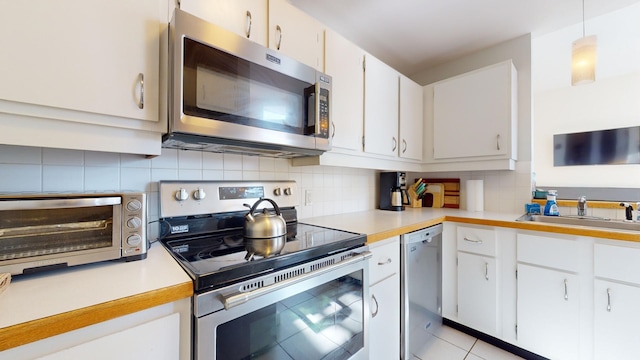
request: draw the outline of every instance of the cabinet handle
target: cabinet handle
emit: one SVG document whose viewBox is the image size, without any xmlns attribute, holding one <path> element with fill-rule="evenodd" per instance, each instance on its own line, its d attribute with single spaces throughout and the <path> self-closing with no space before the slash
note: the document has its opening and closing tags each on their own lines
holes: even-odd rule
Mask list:
<svg viewBox="0 0 640 360">
<path fill-rule="evenodd" d="M 394 137 L 392 137 L 393 142 L 393 146 L 392 151 L 395 151 L 397 147 L 397 139 Z"/>
<path fill-rule="evenodd" d="M 375 318 L 377 315 L 379 311 L 379 305 L 377 300 L 374 294 L 372 294 L 371 297 L 375 304 L 375 310 L 376 311 L 372 312 L 372 318 Z"/>
<path fill-rule="evenodd" d="M 611 312 L 611 289 L 609 288 L 607 288 L 607 311 L 610 312 Z"/>
<path fill-rule="evenodd" d="M 564 279 L 564 298 L 567 302 L 569 298 L 568 295 L 568 280 L 566 279 Z"/>
<path fill-rule="evenodd" d="M 391 263 L 392 262 L 391 258 L 387 258 L 387 260 L 385 261 L 378 261 L 378 265 L 386 265 Z"/>
<path fill-rule="evenodd" d="M 335 137 L 336 129 L 335 122 L 331 122 L 333 132 L 332 130 L 332 133 L 331 138 L 333 139 Z"/>
<path fill-rule="evenodd" d="M 489 278 L 489 263 L 487 262 L 485 262 L 485 278 L 488 282 Z"/>
<path fill-rule="evenodd" d="M 466 237 L 463 238 L 463 239 L 468 242 L 474 243 L 477 244 L 483 244 L 483 241 L 481 240 L 476 240 L 470 239 Z"/>
<path fill-rule="evenodd" d="M 497 134 L 497 142 L 496 140 L 497 150 L 499 151 L 501 150 L 500 143 L 500 134 Z"/>
<path fill-rule="evenodd" d="M 138 105 L 139 109 L 143 109 L 144 107 L 144 77 L 143 73 L 139 73 L 139 81 L 138 79 L 140 86 L 140 97 Z"/>
<path fill-rule="evenodd" d="M 246 21 L 247 19 L 246 28 L 246 37 L 249 38 L 250 38 L 252 23 L 252 16 L 251 12 L 247 10 L 246 13 Z"/>
<path fill-rule="evenodd" d="M 282 39 L 283 33 L 282 35 L 282 30 L 280 26 L 281 25 L 276 25 L 277 44 L 277 50 L 280 50 Z"/>
<path fill-rule="evenodd" d="M 403 139 L 402 141 L 403 145 L 403 148 L 402 153 L 405 153 L 407 149 L 407 144 L 406 140 Z"/>
</svg>

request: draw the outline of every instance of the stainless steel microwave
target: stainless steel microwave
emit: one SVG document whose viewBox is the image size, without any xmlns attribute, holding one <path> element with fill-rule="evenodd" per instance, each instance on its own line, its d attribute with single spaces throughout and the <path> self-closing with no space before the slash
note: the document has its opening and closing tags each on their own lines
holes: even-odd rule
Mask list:
<svg viewBox="0 0 640 360">
<path fill-rule="evenodd" d="M 126 261 L 146 259 L 148 246 L 146 236 L 147 214 L 146 193 L 97 193 L 95 194 L 34 194 L 0 195 L 0 273 L 25 274 L 108 260 L 120 259 Z"/>
<path fill-rule="evenodd" d="M 308 155 L 317 155 L 331 149 L 330 133 L 331 77 L 313 68 L 176 8 L 169 29 L 169 108 L 168 131 L 163 137 L 163 147 L 216 152 L 227 152 L 289 158 Z"/>
</svg>

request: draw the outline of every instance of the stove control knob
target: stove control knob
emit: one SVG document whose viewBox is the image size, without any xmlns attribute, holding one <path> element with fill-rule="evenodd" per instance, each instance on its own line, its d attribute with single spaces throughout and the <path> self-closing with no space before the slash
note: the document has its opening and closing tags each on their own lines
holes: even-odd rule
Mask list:
<svg viewBox="0 0 640 360">
<path fill-rule="evenodd" d="M 132 246 L 136 246 L 140 244 L 142 240 L 142 238 L 141 236 L 137 234 L 133 234 L 128 237 L 127 240 L 126 239 L 128 245 Z"/>
<path fill-rule="evenodd" d="M 289 186 L 288 188 L 285 188 L 284 191 L 285 195 L 289 196 L 292 195 L 292 190 Z"/>
<path fill-rule="evenodd" d="M 132 217 L 126 222 L 127 227 L 134 229 L 139 228 L 142 224 L 142 222 L 140 218 L 136 217 Z"/>
<path fill-rule="evenodd" d="M 280 188 L 275 188 L 274 191 L 273 190 L 275 196 L 281 196 L 282 192 Z"/>
<path fill-rule="evenodd" d="M 134 212 L 141 210 L 142 206 L 142 204 L 139 200 L 135 199 L 134 199 L 130 201 L 126 204 L 127 211 Z"/>
<path fill-rule="evenodd" d="M 182 188 L 181 188 L 176 192 L 175 197 L 177 201 L 184 201 L 188 199 L 189 198 L 189 194 L 186 189 Z"/>
<path fill-rule="evenodd" d="M 203 200 L 206 196 L 206 194 L 203 188 L 198 188 L 193 194 L 193 198 L 197 200 Z"/>
</svg>

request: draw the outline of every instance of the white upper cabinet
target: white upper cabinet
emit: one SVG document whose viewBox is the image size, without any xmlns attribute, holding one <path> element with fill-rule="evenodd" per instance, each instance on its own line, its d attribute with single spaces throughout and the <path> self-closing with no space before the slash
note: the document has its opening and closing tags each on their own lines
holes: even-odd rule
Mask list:
<svg viewBox="0 0 640 360">
<path fill-rule="evenodd" d="M 324 28 L 323 24 L 292 5 L 285 0 L 269 0 L 268 7 L 268 17 L 269 21 L 268 38 L 268 46 L 273 49 L 280 51 L 285 55 L 300 61 L 321 71 L 324 69 Z"/>
<path fill-rule="evenodd" d="M 13 134 L 9 137 L 0 136 L 0 143 L 19 145 L 65 147 L 79 149 L 160 154 L 160 133 L 167 123 L 160 121 L 160 71 L 161 37 L 167 26 L 167 0 L 113 1 L 93 2 L 32 0 L 4 2 L 0 14 L 0 41 L 3 53 L 0 74 L 3 83 L 0 90 L 0 124 Z M 58 134 L 54 132 L 67 127 L 70 123 L 55 123 L 56 119 L 63 122 L 72 122 L 75 127 Z M 128 137 L 116 132 L 118 128 L 131 130 Z M 79 123 L 95 125 L 85 128 Z M 143 133 L 150 130 L 153 135 Z"/>
<path fill-rule="evenodd" d="M 267 37 L 268 23 L 268 7 L 267 0 L 236 0 L 232 1 L 226 0 L 180 0 L 180 9 L 188 12 L 207 21 L 215 24 L 260 44 L 264 46 L 268 45 Z"/>
<path fill-rule="evenodd" d="M 422 160 L 423 150 L 423 91 L 422 87 L 404 75 L 400 75 L 400 88 L 399 93 L 400 105 L 399 103 L 400 111 L 399 115 L 400 121 L 400 133 L 399 135 L 400 143 L 398 155 L 403 159 Z"/>
<path fill-rule="evenodd" d="M 364 85 L 364 74 L 363 69 L 364 51 L 335 32 L 327 28 L 325 40 L 325 72 L 332 77 L 331 113 L 332 131 L 332 145 L 335 150 L 344 149 L 350 152 L 362 152 Z"/>
<path fill-rule="evenodd" d="M 425 132 L 426 139 L 425 160 L 432 164 L 440 164 L 440 168 L 433 166 L 435 170 L 482 170 L 514 169 L 517 158 L 517 72 L 511 61 L 509 60 L 432 84 L 425 87 L 425 121 L 429 126 Z M 454 164 L 454 166 L 445 167 L 441 164 Z"/>
<path fill-rule="evenodd" d="M 365 119 L 364 136 L 364 151 L 368 153 L 396 157 L 400 144 L 398 137 L 399 95 L 399 73 L 389 66 L 378 59 L 367 54 L 365 58 L 365 68 L 364 113 Z"/>
</svg>

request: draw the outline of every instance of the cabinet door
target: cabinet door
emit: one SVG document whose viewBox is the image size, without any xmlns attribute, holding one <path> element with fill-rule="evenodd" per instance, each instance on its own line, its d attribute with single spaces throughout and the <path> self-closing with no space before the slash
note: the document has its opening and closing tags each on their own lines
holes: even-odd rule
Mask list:
<svg viewBox="0 0 640 360">
<path fill-rule="evenodd" d="M 518 264 L 517 297 L 517 331 L 518 343 L 524 348 L 540 355 L 553 359 L 578 359 L 579 355 L 580 325 L 580 293 L 578 276 L 570 273 L 522 264 Z"/>
<path fill-rule="evenodd" d="M 268 5 L 268 16 L 269 22 L 268 39 L 268 46 L 273 49 L 277 50 L 288 56 L 298 60 L 321 71 L 324 69 L 324 58 L 323 54 L 324 42 L 324 26 L 318 21 L 292 5 L 285 0 L 269 0 Z"/>
<path fill-rule="evenodd" d="M 364 129 L 365 139 L 364 152 L 397 157 L 399 143 L 398 138 L 398 122 L 399 102 L 398 98 L 399 84 L 399 74 L 392 68 L 373 56 L 365 55 L 365 114 Z"/>
<path fill-rule="evenodd" d="M 180 7 L 181 9 L 205 20 L 225 28 L 262 45 L 267 46 L 267 0 L 236 0 L 232 1 L 226 0 L 180 0 Z"/>
<path fill-rule="evenodd" d="M 400 135 L 399 156 L 402 158 L 416 160 L 422 160 L 423 148 L 423 91 L 421 86 L 405 76 L 400 75 L 400 88 L 399 92 L 400 104 L 399 116 L 400 120 Z"/>
<path fill-rule="evenodd" d="M 511 129 L 515 126 L 512 99 L 511 62 L 485 68 L 469 73 L 435 84 L 433 89 L 434 95 L 434 159 L 447 159 L 488 156 L 510 156 L 512 136 Z"/>
<path fill-rule="evenodd" d="M 167 0 L 111 1 L 81 1 L 63 0 L 57 1 L 33 0 L 4 2 L 0 14 L 0 41 L 3 53 L 0 75 L 3 84 L 0 88 L 0 98 L 18 103 L 35 104 L 60 109 L 80 111 L 155 122 L 159 122 L 159 65 L 161 28 L 166 27 Z M 46 116 L 54 116 L 49 110 Z"/>
<path fill-rule="evenodd" d="M 370 288 L 371 298 L 370 308 L 371 312 L 370 329 L 370 350 L 369 348 L 370 359 L 377 359 L 381 360 L 396 359 L 400 358 L 400 293 L 399 276 L 397 274 L 378 283 Z"/>
<path fill-rule="evenodd" d="M 596 279 L 594 285 L 594 303 L 595 309 L 594 330 L 595 359 L 631 359 L 638 357 L 638 332 L 637 325 L 640 321 L 640 313 L 637 308 L 640 301 L 640 288 L 608 281 Z"/>
<path fill-rule="evenodd" d="M 458 320 L 465 325 L 493 336 L 497 336 L 498 332 L 498 308 L 499 304 L 498 297 L 497 267 L 495 258 L 494 258 L 460 252 L 458 254 Z"/>
<path fill-rule="evenodd" d="M 332 77 L 331 116 L 332 128 L 332 147 L 337 148 L 358 151 L 362 151 L 363 121 L 364 86 L 364 73 L 363 68 L 364 52 L 359 48 L 332 30 L 327 30 L 325 41 L 325 72 Z"/>
</svg>

